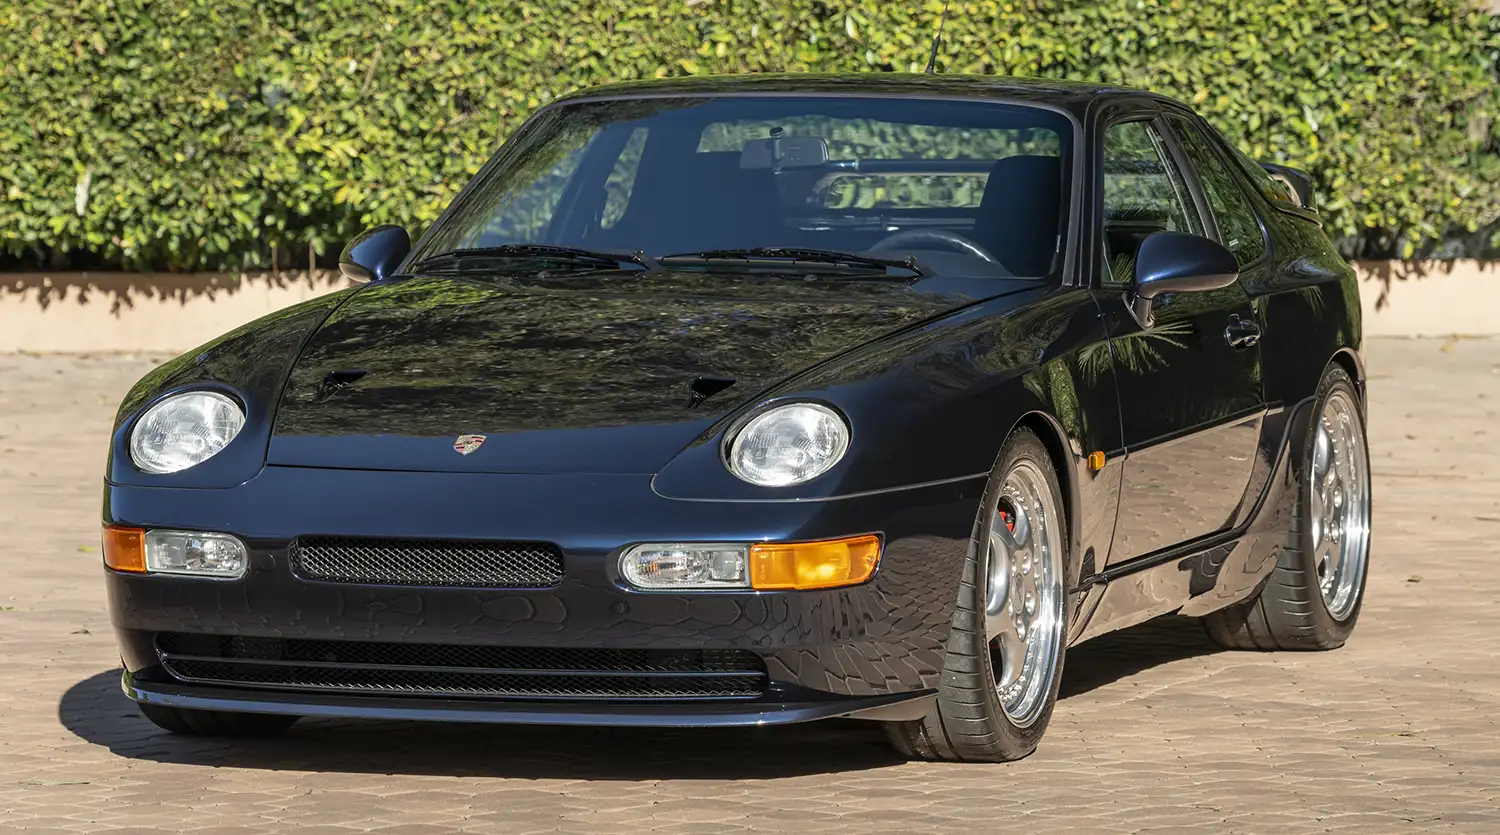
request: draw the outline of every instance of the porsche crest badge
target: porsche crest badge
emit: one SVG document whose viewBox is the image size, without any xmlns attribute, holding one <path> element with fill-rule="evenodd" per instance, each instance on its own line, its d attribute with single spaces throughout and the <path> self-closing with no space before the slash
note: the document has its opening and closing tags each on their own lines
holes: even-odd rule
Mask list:
<svg viewBox="0 0 1500 835">
<path fill-rule="evenodd" d="M 467 455 L 479 449 L 485 442 L 487 436 L 480 434 L 465 434 L 457 437 L 453 445 L 454 450 L 462 455 Z"/>
</svg>

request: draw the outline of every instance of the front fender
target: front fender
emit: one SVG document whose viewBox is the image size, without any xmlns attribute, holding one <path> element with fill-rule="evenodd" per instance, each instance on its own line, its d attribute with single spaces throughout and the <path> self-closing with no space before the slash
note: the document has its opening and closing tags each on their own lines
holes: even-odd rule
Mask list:
<svg viewBox="0 0 1500 835">
<path fill-rule="evenodd" d="M 262 317 L 158 366 L 136 383 L 122 402 L 115 419 L 105 478 L 112 484 L 163 487 L 228 488 L 253 478 L 263 468 L 273 419 L 287 376 L 307 339 L 333 311 L 360 287 L 321 296 Z M 171 394 L 194 389 L 210 389 L 228 394 L 245 405 L 246 423 L 240 434 L 220 453 L 191 469 L 169 474 L 144 473 L 135 467 L 129 453 L 129 436 L 137 418 L 154 403 Z"/>
<path fill-rule="evenodd" d="M 1085 456 L 1086 450 L 1118 448 L 1119 424 L 1107 345 L 1093 300 L 1086 290 L 1039 290 L 983 302 L 845 354 L 787 380 L 754 405 L 805 399 L 830 403 L 849 417 L 852 444 L 844 459 L 828 473 L 803 485 L 769 489 L 740 482 L 724 467 L 723 446 L 745 411 L 716 423 L 656 475 L 654 489 L 669 498 L 756 501 L 800 501 L 834 499 L 893 489 L 987 476 L 1002 443 L 1014 426 L 1030 413 L 1046 414 L 1062 426 L 1072 455 Z"/>
</svg>

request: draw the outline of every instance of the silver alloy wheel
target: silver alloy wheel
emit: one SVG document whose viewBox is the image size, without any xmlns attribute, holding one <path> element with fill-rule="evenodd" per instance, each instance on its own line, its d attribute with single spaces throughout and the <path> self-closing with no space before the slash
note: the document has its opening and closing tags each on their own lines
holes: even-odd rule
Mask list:
<svg viewBox="0 0 1500 835">
<path fill-rule="evenodd" d="M 1060 516 L 1046 476 L 1037 464 L 1022 458 L 1007 475 L 996 507 L 992 509 L 987 538 L 988 566 L 985 625 L 996 673 L 999 699 L 1006 716 L 1016 727 L 1028 727 L 1035 721 L 1047 702 L 1062 650 L 1064 582 Z"/>
<path fill-rule="evenodd" d="M 1351 395 L 1342 388 L 1331 393 L 1324 405 L 1315 436 L 1312 465 L 1309 472 L 1310 520 L 1314 561 L 1323 600 L 1330 615 L 1337 621 L 1346 620 L 1353 612 L 1360 598 L 1368 553 L 1370 513 L 1369 463 L 1356 405 Z"/>
</svg>

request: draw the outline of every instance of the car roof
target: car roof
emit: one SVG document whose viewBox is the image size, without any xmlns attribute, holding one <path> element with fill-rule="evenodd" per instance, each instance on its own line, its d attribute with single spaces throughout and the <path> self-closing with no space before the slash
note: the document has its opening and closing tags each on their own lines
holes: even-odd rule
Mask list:
<svg viewBox="0 0 1500 835">
<path fill-rule="evenodd" d="M 677 95 L 691 96 L 787 94 L 897 96 L 926 96 L 948 98 L 1005 99 L 1048 104 L 1081 114 L 1089 104 L 1105 98 L 1149 98 L 1172 101 L 1165 96 L 1119 85 L 1078 82 L 1057 79 L 972 75 L 869 72 L 834 74 L 783 74 L 755 73 L 699 76 L 622 82 L 579 90 L 557 101 Z"/>
</svg>

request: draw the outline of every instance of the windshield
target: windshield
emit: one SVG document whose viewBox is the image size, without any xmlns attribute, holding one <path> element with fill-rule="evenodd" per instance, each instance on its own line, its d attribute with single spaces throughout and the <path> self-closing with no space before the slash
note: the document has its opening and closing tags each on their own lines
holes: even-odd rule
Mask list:
<svg viewBox="0 0 1500 835">
<path fill-rule="evenodd" d="M 531 243 L 601 252 L 640 253 L 655 259 L 687 255 L 681 262 L 714 269 L 733 268 L 723 252 L 778 250 L 837 252 L 897 260 L 913 258 L 928 271 L 950 275 L 1043 278 L 1060 269 L 1065 232 L 1073 125 L 1063 114 L 1039 107 L 976 101 L 794 96 L 756 97 L 725 96 L 584 101 L 546 109 L 529 122 L 414 254 L 414 262 L 458 251 Z"/>
</svg>

